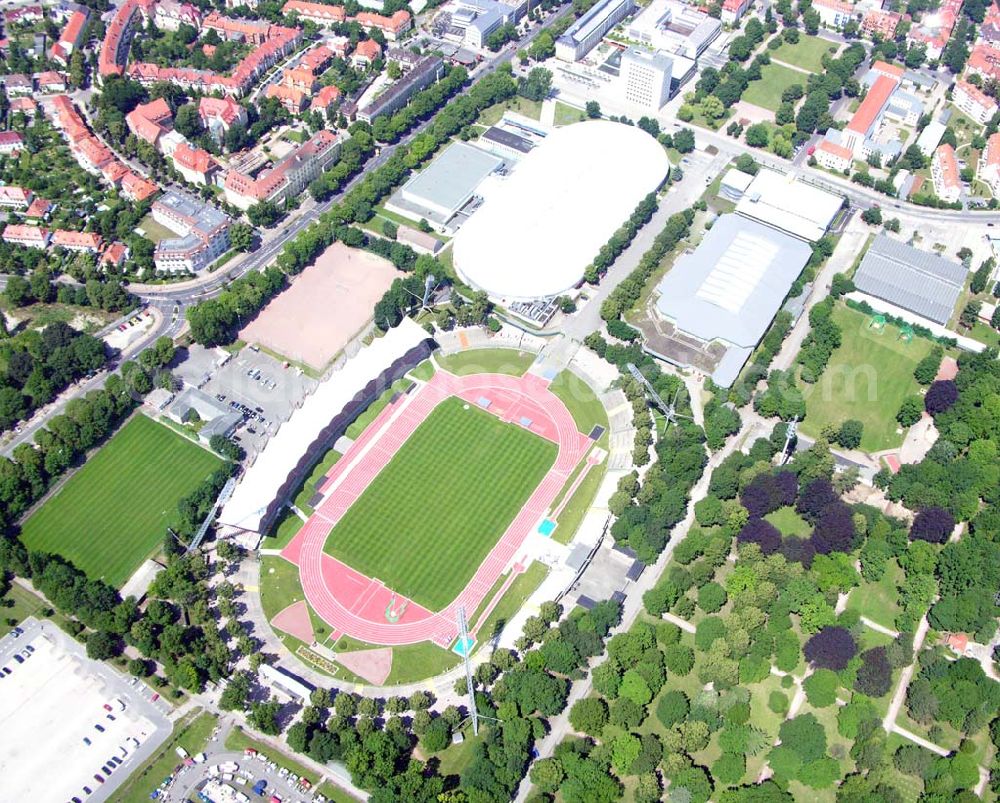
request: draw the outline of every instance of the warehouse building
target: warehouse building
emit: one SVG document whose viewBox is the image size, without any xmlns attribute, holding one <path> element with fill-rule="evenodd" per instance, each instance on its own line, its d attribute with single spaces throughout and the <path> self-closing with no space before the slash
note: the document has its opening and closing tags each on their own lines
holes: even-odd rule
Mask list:
<svg viewBox="0 0 1000 803">
<path fill-rule="evenodd" d="M 940 325 L 947 325 L 955 309 L 963 290 L 968 271 L 963 265 L 897 241 L 881 233 L 871 244 L 854 276 L 855 287 L 860 291 Z"/>
<path fill-rule="evenodd" d="M 742 198 L 736 208 L 736 212 L 743 216 L 770 226 L 810 242 L 820 239 L 830 227 L 842 206 L 843 200 L 840 196 L 827 192 L 798 179 L 792 174 L 786 174 L 762 168 L 748 184 Z"/>
<path fill-rule="evenodd" d="M 454 264 L 463 281 L 503 302 L 528 301 L 560 295 L 580 282 L 589 263 L 646 194 L 659 189 L 671 167 L 663 146 L 639 128 L 597 119 L 556 129 L 520 160 L 507 177 L 486 182 L 479 190 L 485 199 L 480 209 L 461 228 L 454 241 Z"/>
<path fill-rule="evenodd" d="M 504 166 L 504 160 L 492 154 L 466 143 L 456 142 L 450 146 L 424 170 L 414 176 L 392 196 L 387 204 L 388 210 L 417 221 L 424 219 L 444 234 L 452 235 L 474 210 L 478 202 L 476 190 L 487 177 Z"/>
<path fill-rule="evenodd" d="M 728 214 L 718 218 L 694 252 L 681 256 L 657 287 L 656 311 L 660 319 L 653 330 L 645 330 L 647 351 L 671 363 L 704 371 L 721 387 L 730 387 L 769 326 L 791 287 L 810 258 L 811 248 L 806 242 L 735 214 Z"/>
</svg>

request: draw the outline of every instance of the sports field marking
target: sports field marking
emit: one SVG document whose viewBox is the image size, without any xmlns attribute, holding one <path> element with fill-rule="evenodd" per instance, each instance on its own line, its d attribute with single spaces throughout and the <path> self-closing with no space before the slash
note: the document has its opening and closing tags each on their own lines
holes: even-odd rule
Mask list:
<svg viewBox="0 0 1000 803">
<path fill-rule="evenodd" d="M 324 551 L 370 577 L 379 577 L 388 589 L 434 611 L 443 608 L 461 591 L 555 461 L 557 446 L 518 426 L 507 423 L 452 396 L 442 402 L 423 421 L 332 530 Z"/>
<path fill-rule="evenodd" d="M 28 548 L 62 555 L 91 577 L 103 579 L 117 588 L 123 585 L 142 562 L 160 548 L 168 526 L 177 520 L 177 502 L 190 493 L 222 463 L 219 458 L 166 427 L 141 414 L 134 417 L 24 524 L 21 539 Z"/>
</svg>

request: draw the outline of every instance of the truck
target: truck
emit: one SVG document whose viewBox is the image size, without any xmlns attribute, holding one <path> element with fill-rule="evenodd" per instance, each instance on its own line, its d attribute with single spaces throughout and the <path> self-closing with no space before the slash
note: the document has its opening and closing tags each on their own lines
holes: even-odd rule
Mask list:
<svg viewBox="0 0 1000 803">
<path fill-rule="evenodd" d="M 259 779 L 253 787 L 253 792 L 257 795 L 262 795 L 267 785 L 267 779 Z"/>
<path fill-rule="evenodd" d="M 184 759 L 188 758 L 189 755 L 185 749 L 180 746 L 175 747 L 175 751 L 179 758 Z"/>
</svg>

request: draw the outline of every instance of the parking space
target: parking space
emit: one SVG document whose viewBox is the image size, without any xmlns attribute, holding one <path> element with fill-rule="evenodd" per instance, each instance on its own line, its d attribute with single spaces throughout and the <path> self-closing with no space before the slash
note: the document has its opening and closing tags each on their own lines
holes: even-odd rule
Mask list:
<svg viewBox="0 0 1000 803">
<path fill-rule="evenodd" d="M 203 386 L 202 390 L 243 415 L 243 421 L 233 437 L 249 452 L 258 452 L 266 441 L 316 387 L 317 383 L 295 367 L 247 347 L 216 371 L 215 375 Z"/>
<path fill-rule="evenodd" d="M 0 727 L 4 735 L 5 750 L 0 755 L 0 800 L 103 801 L 112 798 L 115 790 L 169 735 L 171 725 L 148 691 L 131 686 L 126 678 L 104 664 L 86 658 L 83 647 L 53 625 L 30 618 L 0 641 Z"/>
</svg>

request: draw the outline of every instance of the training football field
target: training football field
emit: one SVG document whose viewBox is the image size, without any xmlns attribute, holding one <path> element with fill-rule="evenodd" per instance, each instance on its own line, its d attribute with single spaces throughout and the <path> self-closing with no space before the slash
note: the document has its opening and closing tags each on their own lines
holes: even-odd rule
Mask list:
<svg viewBox="0 0 1000 803">
<path fill-rule="evenodd" d="M 324 548 L 327 553 L 430 610 L 441 610 L 458 595 L 556 460 L 556 445 L 514 424 L 507 423 L 452 396 L 441 403 L 423 421 L 332 530 Z"/>
<path fill-rule="evenodd" d="M 92 577 L 101 578 L 117 588 L 125 583 L 141 562 L 152 554 L 162 542 L 168 525 L 177 520 L 177 502 L 190 493 L 220 465 L 220 460 L 209 452 L 162 425 L 142 415 L 136 415 L 24 524 L 21 539 L 29 549 L 60 554 Z"/>
</svg>

